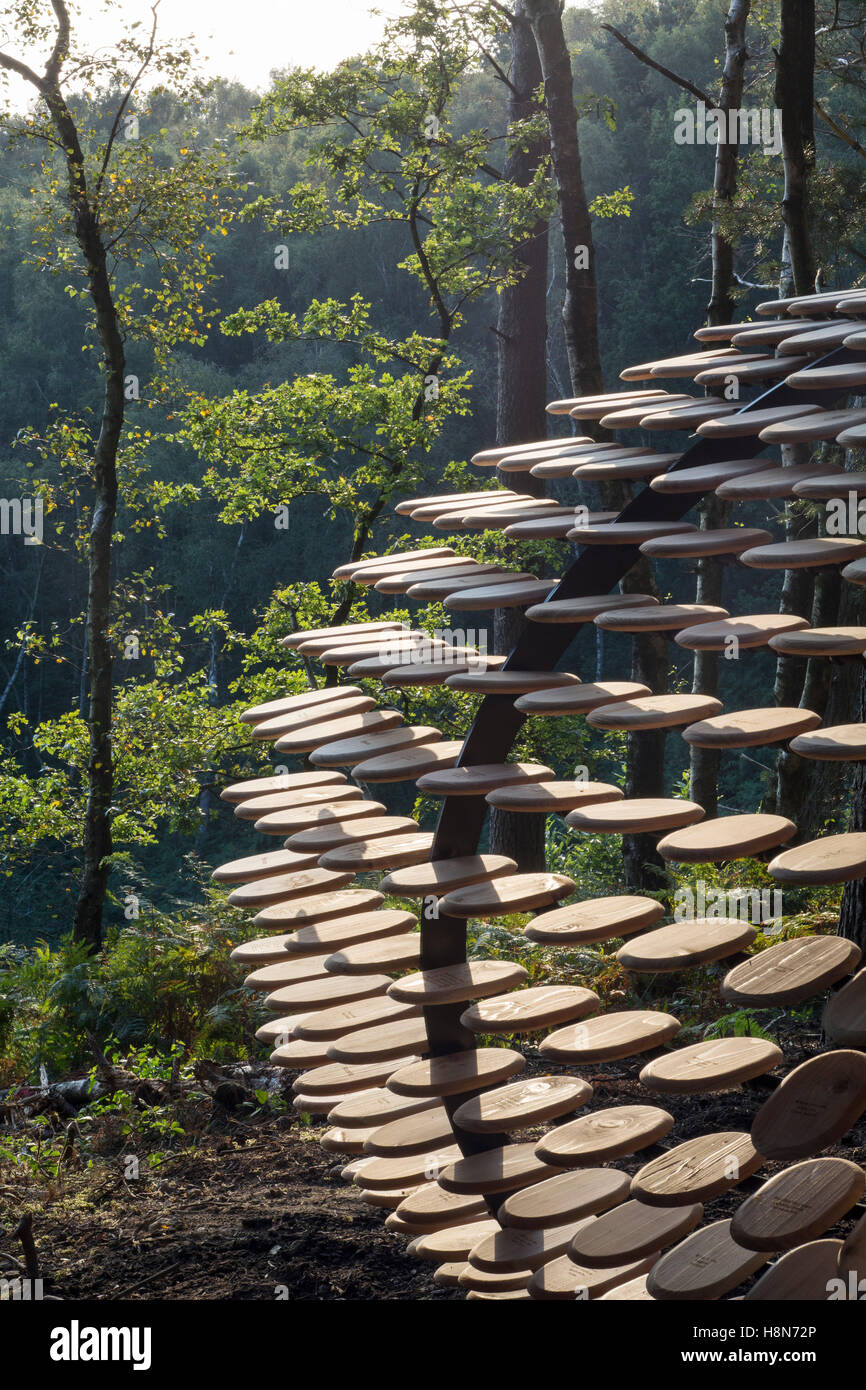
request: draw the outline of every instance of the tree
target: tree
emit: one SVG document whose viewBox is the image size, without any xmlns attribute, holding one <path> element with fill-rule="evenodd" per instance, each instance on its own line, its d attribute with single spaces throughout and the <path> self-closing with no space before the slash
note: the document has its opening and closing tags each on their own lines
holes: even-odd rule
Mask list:
<svg viewBox="0 0 866 1390">
<path fill-rule="evenodd" d="M 563 243 L 565 276 L 562 316 L 572 388 L 575 394 L 591 394 L 603 391 L 598 335 L 598 312 L 595 256 L 590 211 L 583 179 L 570 54 L 562 26 L 563 0 L 525 0 L 525 11 L 533 28 L 544 85 L 544 92 Z"/>
<path fill-rule="evenodd" d="M 111 865 L 114 758 L 112 743 L 113 662 L 110 635 L 112 545 L 119 490 L 118 464 L 127 405 L 126 341 L 137 328 L 159 358 L 177 341 L 200 340 L 201 294 L 207 272 L 199 234 L 207 214 L 192 193 L 203 196 L 202 164 L 193 156 L 178 170 L 164 167 L 155 156 L 156 137 L 140 139 L 133 101 L 146 75 L 174 75 L 188 66 L 192 55 L 185 48 L 157 45 L 157 0 L 149 33 L 142 39 L 130 31 L 110 56 L 79 51 L 67 0 L 51 0 L 53 23 L 45 22 L 38 7 L 21 0 L 14 12 L 15 39 L 30 50 L 51 44 L 42 71 L 7 51 L 0 53 L 0 69 L 27 82 L 37 97 L 36 109 L 20 118 L 7 110 L 2 123 L 12 136 L 43 146 L 40 195 L 45 201 L 37 234 L 42 249 L 41 266 L 79 276 L 84 288 L 70 287 L 70 293 L 85 300 L 98 345 L 103 387 L 101 418 L 90 460 L 91 501 L 87 545 L 86 651 L 88 756 L 81 876 L 74 916 L 74 936 L 95 951 L 101 943 L 103 909 Z M 134 278 L 148 252 L 159 266 L 162 282 L 157 290 Z M 92 85 L 111 99 L 103 112 L 87 90 Z M 66 73 L 85 86 L 80 96 L 68 94 Z M 148 316 L 136 322 L 136 305 L 147 304 Z"/>
</svg>

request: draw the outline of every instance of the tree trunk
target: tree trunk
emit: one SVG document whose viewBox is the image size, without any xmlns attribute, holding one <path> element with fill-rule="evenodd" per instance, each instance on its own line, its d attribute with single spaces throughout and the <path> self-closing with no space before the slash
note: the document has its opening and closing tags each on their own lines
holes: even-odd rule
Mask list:
<svg viewBox="0 0 866 1390">
<path fill-rule="evenodd" d="M 582 173 L 575 106 L 573 97 L 571 61 L 562 26 L 562 0 L 524 0 L 525 10 L 531 22 L 543 76 L 553 164 L 564 247 L 565 281 L 562 315 L 572 389 L 576 395 L 598 393 L 603 389 L 597 330 L 597 291 L 591 222 Z"/>
<path fill-rule="evenodd" d="M 810 294 L 814 289 L 815 271 L 809 215 L 809 176 L 814 164 L 814 128 L 815 0 L 781 0 L 779 47 L 776 54 L 775 102 L 781 113 L 784 190 L 782 209 L 794 291 L 798 295 Z"/>
<path fill-rule="evenodd" d="M 735 304 L 731 293 L 733 282 L 733 244 L 724 234 L 722 210 L 730 205 L 736 192 L 738 169 L 738 143 L 720 141 L 716 146 L 713 199 L 713 216 L 711 236 L 712 266 L 712 284 L 711 297 L 707 307 L 708 323 L 714 325 L 729 322 L 733 319 Z M 745 66 L 748 56 L 746 45 L 746 24 L 751 8 L 751 0 L 732 0 L 725 22 L 725 54 L 719 108 L 724 112 L 741 108 Z"/>
<path fill-rule="evenodd" d="M 544 220 L 536 223 L 528 240 L 517 249 L 517 258 L 526 271 L 516 284 L 504 287 L 498 298 L 497 335 L 498 353 L 496 439 L 498 444 L 519 443 L 545 438 L 547 431 L 546 339 L 547 335 L 546 304 L 548 247 L 548 224 Z M 516 4 L 511 25 L 511 60 L 508 119 L 509 126 L 529 118 L 537 108 L 532 97 L 543 80 L 532 30 L 522 4 Z M 509 151 L 504 170 L 504 181 L 519 187 L 527 187 L 549 151 L 549 141 L 541 140 L 524 149 L 518 143 Z M 523 491 L 542 481 L 519 473 L 516 490 Z"/>
<path fill-rule="evenodd" d="M 86 617 L 86 667 L 89 687 L 87 713 L 89 738 L 87 799 L 85 811 L 82 873 L 74 916 L 73 937 L 95 951 L 101 946 L 103 913 L 112 853 L 111 813 L 114 778 L 112 739 L 113 697 L 113 670 L 110 635 L 112 540 L 118 493 L 117 456 L 125 409 L 124 389 L 125 357 L 100 224 L 88 194 L 83 157 L 77 127 L 56 84 L 43 93 L 66 158 L 69 200 L 75 235 L 86 269 L 88 288 L 93 303 L 104 371 L 103 410 L 93 464 L 94 497 L 87 546 L 88 583 Z"/>
</svg>

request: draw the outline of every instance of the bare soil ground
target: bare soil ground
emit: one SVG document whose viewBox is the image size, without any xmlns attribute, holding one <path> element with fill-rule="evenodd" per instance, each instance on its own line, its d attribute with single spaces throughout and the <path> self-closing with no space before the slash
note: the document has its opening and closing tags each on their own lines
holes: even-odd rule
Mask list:
<svg viewBox="0 0 866 1390">
<path fill-rule="evenodd" d="M 11 1233 L 22 1212 L 31 1210 L 45 1290 L 67 1300 L 306 1300 L 311 1301 L 454 1300 L 464 1295 L 432 1284 L 433 1266 L 406 1254 L 406 1237 L 384 1229 L 385 1211 L 370 1206 L 339 1176 L 346 1160 L 322 1150 L 316 1139 L 324 1126 L 303 1123 L 290 1112 L 276 1115 L 263 1112 L 253 1121 L 223 1110 L 212 1112 L 192 1144 L 169 1153 L 152 1169 L 143 1153 L 138 1180 L 125 1178 L 122 1159 L 125 1146 L 112 1116 L 105 1117 L 97 1148 L 104 1150 L 100 1161 L 85 1169 L 71 1169 L 54 1183 L 39 1186 L 33 1176 L 9 1167 L 0 1177 L 0 1252 L 21 1257 Z M 776 1082 L 761 1078 L 739 1089 L 719 1094 L 663 1099 L 677 1122 L 671 1139 L 677 1142 L 715 1130 L 748 1130 L 755 1112 Z M 651 1100 L 628 1065 L 587 1076 L 596 1089 L 589 1109 Z M 746 1194 L 784 1164 L 767 1163 L 750 1182 L 706 1204 L 705 1221 L 730 1216 Z M 828 1153 L 866 1162 L 866 1117 Z M 659 1151 L 647 1150 L 617 1165 L 633 1173 Z M 845 1235 L 862 1212 L 856 1209 L 828 1234 Z M 788 1066 L 810 1054 L 806 1048 Z"/>
</svg>

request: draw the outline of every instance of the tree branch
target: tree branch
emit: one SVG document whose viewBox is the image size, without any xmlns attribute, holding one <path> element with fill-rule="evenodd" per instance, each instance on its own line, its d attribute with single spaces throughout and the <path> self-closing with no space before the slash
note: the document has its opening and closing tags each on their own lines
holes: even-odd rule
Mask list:
<svg viewBox="0 0 866 1390">
<path fill-rule="evenodd" d="M 817 99 L 813 103 L 814 110 L 827 125 L 841 140 L 862 157 L 866 159 L 866 148 L 861 144 L 842 127 L 824 110 Z"/>
<path fill-rule="evenodd" d="M 651 58 L 611 24 L 603 23 L 600 28 L 612 34 L 622 45 L 645 65 L 658 72 L 669 80 L 703 101 L 710 107 L 714 107 L 715 103 L 711 96 L 689 80 L 680 76 Z"/>
</svg>

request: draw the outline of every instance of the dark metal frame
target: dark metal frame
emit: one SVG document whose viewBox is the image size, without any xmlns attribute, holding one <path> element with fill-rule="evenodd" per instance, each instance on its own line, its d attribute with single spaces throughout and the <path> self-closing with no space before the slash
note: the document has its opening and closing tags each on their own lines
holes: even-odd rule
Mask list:
<svg viewBox="0 0 866 1390">
<path fill-rule="evenodd" d="M 514 707 L 513 696 L 489 695 L 482 700 L 457 762 L 458 767 L 504 762 L 526 717 Z M 582 547 L 556 587 L 547 595 L 545 602 L 607 592 L 622 580 L 639 557 L 639 546 Z M 437 825 L 431 856 L 432 861 L 476 854 L 488 808 L 484 795 L 445 797 Z M 541 624 L 530 622 L 501 669 L 552 671 L 575 637 L 579 624 Z M 430 970 L 466 962 L 466 921 L 443 914 L 421 923 L 421 970 Z M 681 521 L 706 493 L 658 494 L 647 485 L 619 514 L 615 523 Z M 465 1004 L 425 1006 L 424 1015 L 431 1056 L 473 1049 L 477 1038 L 459 1022 Z M 672 472 L 724 461 L 735 447 L 737 457 L 756 457 L 768 446 L 755 434 L 735 440 L 698 440 L 665 471 Z M 507 1134 L 476 1135 L 453 1124 L 453 1111 L 473 1092 L 442 1100 L 452 1119 L 455 1140 L 465 1156 L 509 1143 Z M 811 399 L 781 382 L 745 404 L 739 414 L 800 402 L 806 411 Z M 861 356 L 839 346 L 812 365 L 827 365 L 862 360 Z"/>
</svg>

